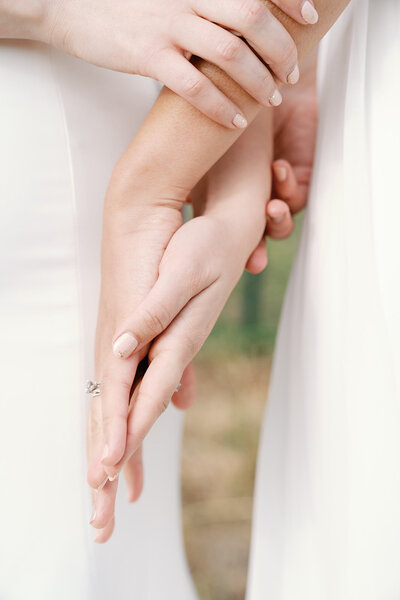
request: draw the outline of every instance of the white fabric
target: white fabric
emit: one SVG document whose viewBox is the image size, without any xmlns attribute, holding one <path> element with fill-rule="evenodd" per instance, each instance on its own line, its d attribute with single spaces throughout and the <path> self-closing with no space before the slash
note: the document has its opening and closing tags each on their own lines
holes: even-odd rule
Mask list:
<svg viewBox="0 0 400 600">
<path fill-rule="evenodd" d="M 0 418 L 0 600 L 156 600 L 166 598 L 189 600 L 196 598 L 186 565 L 182 539 L 179 471 L 182 416 L 172 407 L 158 423 L 145 444 L 145 491 L 137 505 L 127 505 L 123 488 L 118 501 L 116 533 L 106 546 L 95 546 L 88 522 L 91 510 L 85 477 L 85 420 L 87 400 L 83 390 L 86 379 L 93 376 L 92 353 L 99 282 L 99 255 L 102 203 L 113 164 L 125 148 L 156 96 L 155 82 L 99 69 L 34 43 L 3 41 L 0 45 L 0 366 L 1 375 Z"/>
<path fill-rule="evenodd" d="M 302 238 L 285 301 L 259 453 L 248 593 L 247 600 L 398 600 L 400 596 L 400 198 L 399 178 L 400 122 L 400 3 L 396 0 L 354 0 L 322 44 L 319 69 L 320 122 L 315 173 Z"/>
</svg>

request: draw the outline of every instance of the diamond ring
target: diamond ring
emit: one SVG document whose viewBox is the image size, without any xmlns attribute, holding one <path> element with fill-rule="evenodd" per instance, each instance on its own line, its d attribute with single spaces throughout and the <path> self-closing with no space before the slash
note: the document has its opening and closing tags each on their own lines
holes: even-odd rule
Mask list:
<svg viewBox="0 0 400 600">
<path fill-rule="evenodd" d="M 89 380 L 86 385 L 86 394 L 88 394 L 92 396 L 93 397 L 99 396 L 101 392 L 101 383 L 99 382 L 94 382 L 90 380 Z"/>
</svg>

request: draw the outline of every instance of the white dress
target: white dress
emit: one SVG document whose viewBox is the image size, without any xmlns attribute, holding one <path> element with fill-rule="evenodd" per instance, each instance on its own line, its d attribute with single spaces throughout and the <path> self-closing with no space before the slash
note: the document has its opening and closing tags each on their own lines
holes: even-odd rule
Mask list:
<svg viewBox="0 0 400 600">
<path fill-rule="evenodd" d="M 196 597 L 187 567 L 182 537 L 180 493 L 180 453 L 182 416 L 171 407 L 153 430 L 145 444 L 145 490 L 137 505 L 127 505 L 123 488 L 119 494 L 116 531 L 109 543 L 101 547 L 92 542 L 93 531 L 88 523 L 91 510 L 86 478 L 85 429 L 87 398 L 83 392 L 86 379 L 93 376 L 93 344 L 99 283 L 99 257 L 102 205 L 112 166 L 129 142 L 155 98 L 157 90 L 154 82 L 93 67 L 37 43 L 4 41 L 0 43 L 0 377 L 0 600 L 27 600 L 192 600 Z"/>
<path fill-rule="evenodd" d="M 353 0 L 322 45 L 319 70 L 320 122 L 316 163 L 310 201 L 301 242 L 285 300 L 259 454 L 247 600 L 398 600 L 400 596 L 400 200 L 399 169 L 400 143 L 400 2 L 396 0 Z"/>
</svg>

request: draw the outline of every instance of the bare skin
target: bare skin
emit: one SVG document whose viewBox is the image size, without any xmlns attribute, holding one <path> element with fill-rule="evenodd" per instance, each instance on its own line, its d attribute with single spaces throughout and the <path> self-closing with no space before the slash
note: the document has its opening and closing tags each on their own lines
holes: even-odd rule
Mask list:
<svg viewBox="0 0 400 600">
<path fill-rule="evenodd" d="M 94 487 L 104 479 L 105 474 L 115 475 L 140 446 L 141 436 L 127 436 L 128 394 L 138 360 L 148 352 L 148 346 L 142 345 L 140 351 L 127 360 L 120 361 L 113 356 L 111 343 L 127 317 L 151 289 L 157 279 L 159 266 L 165 249 L 181 224 L 179 211 L 189 192 L 211 166 L 238 138 L 237 131 L 229 131 L 206 119 L 181 99 L 168 90 L 164 90 L 137 136 L 115 169 L 105 207 L 105 228 L 104 249 L 120 245 L 116 238 L 121 235 L 121 223 L 127 229 L 129 223 L 142 223 L 140 235 L 133 226 L 126 236 L 131 247 L 140 252 L 136 259 L 147 266 L 143 275 L 135 280 L 135 292 L 132 297 L 124 291 L 118 292 L 122 280 L 131 277 L 131 267 L 110 285 L 109 272 L 116 269 L 116 262 L 112 259 L 103 262 L 103 284 L 102 305 L 106 307 L 111 321 L 117 325 L 113 336 L 99 321 L 97 352 L 97 363 L 102 366 L 98 374 L 105 374 L 102 398 L 105 451 L 92 462 L 89 473 L 90 484 Z M 319 24 L 305 31 L 277 10 L 277 16 L 287 25 L 298 45 L 300 56 L 305 57 L 333 23 L 347 3 L 321 0 L 317 5 L 320 16 Z M 250 123 L 261 109 L 243 90 L 213 66 L 201 62 L 197 65 L 240 105 Z M 96 507 L 103 506 L 101 522 L 96 519 L 92 522 L 100 530 L 98 542 L 109 538 L 116 487 L 114 482 L 106 485 L 97 495 Z M 172 381 L 162 382 L 156 370 L 152 369 L 147 379 L 147 395 L 153 399 L 153 419 L 161 413 L 173 391 Z M 155 223 L 157 228 L 157 239 L 150 243 L 142 239 L 143 232 Z M 152 318 L 148 320 L 150 338 L 159 334 L 161 320 Z M 120 298 L 119 308 L 114 306 L 115 294 Z M 147 425 L 140 430 L 145 433 L 151 425 L 147 420 Z M 136 424 L 141 421 L 136 413 Z M 108 498 L 105 506 L 102 499 Z"/>
</svg>

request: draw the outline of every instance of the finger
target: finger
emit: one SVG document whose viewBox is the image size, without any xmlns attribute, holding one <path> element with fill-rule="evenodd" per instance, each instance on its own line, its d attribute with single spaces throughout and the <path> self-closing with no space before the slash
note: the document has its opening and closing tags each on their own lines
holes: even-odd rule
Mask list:
<svg viewBox="0 0 400 600">
<path fill-rule="evenodd" d="M 247 120 L 239 108 L 230 100 L 203 74 L 178 52 L 173 50 L 166 50 L 158 55 L 157 64 L 153 76 L 163 82 L 166 86 L 186 100 L 204 114 L 214 121 L 230 129 L 244 129 L 247 125 Z"/>
<path fill-rule="evenodd" d="M 128 502 L 135 502 L 139 498 L 143 488 L 143 469 L 142 446 L 141 445 L 124 465 L 124 474 L 127 486 Z"/>
<path fill-rule="evenodd" d="M 95 532 L 94 541 L 97 543 L 103 543 L 107 542 L 110 538 L 113 532 L 115 525 L 115 518 L 113 517 L 107 524 L 104 528 L 100 529 L 96 529 Z"/>
<path fill-rule="evenodd" d="M 267 206 L 267 235 L 274 239 L 283 239 L 287 237 L 292 233 L 294 226 L 293 219 L 288 206 L 286 203 L 280 200 L 271 200 Z"/>
<path fill-rule="evenodd" d="M 249 258 L 247 262 L 245 267 L 247 271 L 253 274 L 258 274 L 262 272 L 266 267 L 268 263 L 268 260 L 266 248 L 266 241 L 263 237 Z"/>
<path fill-rule="evenodd" d="M 284 12 L 290 16 L 300 24 L 317 24 L 319 16 L 312 0 L 273 0 L 271 1 Z"/>
<path fill-rule="evenodd" d="M 183 373 L 179 389 L 173 394 L 172 399 L 172 403 L 178 408 L 182 410 L 186 410 L 192 406 L 195 401 L 196 395 L 196 391 L 195 372 L 194 367 L 191 362 L 185 369 Z"/>
<path fill-rule="evenodd" d="M 226 300 L 230 290 L 228 288 L 222 296 L 218 285 L 213 285 L 208 288 L 192 299 L 164 333 L 155 341 L 150 353 L 151 363 L 142 381 L 128 418 L 128 428 L 126 449 L 125 454 L 119 464 L 114 466 L 109 473 L 113 475 L 118 472 L 143 441 L 150 429 L 167 408 L 177 385 L 181 380 L 185 369 L 207 338 Z"/>
<path fill-rule="evenodd" d="M 137 450 L 152 427 L 168 406 L 175 390 L 181 380 L 185 366 L 183 362 L 181 351 L 173 352 L 167 351 L 156 356 L 149 366 L 138 389 L 137 395 L 129 415 L 127 439 L 125 454 L 119 463 L 107 469 L 109 475 L 114 476 L 119 473 L 123 465 Z"/>
<path fill-rule="evenodd" d="M 108 525 L 113 518 L 115 509 L 115 503 L 118 484 L 118 480 L 117 478 L 113 481 L 107 481 L 103 488 L 96 493 L 95 504 L 94 511 L 91 518 L 90 523 L 95 529 L 103 529 Z"/>
<path fill-rule="evenodd" d="M 223 0 L 219 2 L 209 2 L 205 0 L 193 0 L 196 11 L 201 16 L 215 23 L 223 24 L 232 30 L 240 33 L 257 53 L 269 66 L 277 77 L 284 83 L 297 83 L 299 76 L 297 49 L 293 39 L 285 28 L 264 4 L 261 0 Z"/>
<path fill-rule="evenodd" d="M 98 456 L 94 459 L 89 462 L 87 473 L 87 481 L 89 485 L 93 490 L 97 490 L 105 484 L 108 478 L 107 474 L 101 462 L 101 453 L 99 452 Z"/>
<path fill-rule="evenodd" d="M 243 40 L 213 23 L 194 16 L 189 16 L 177 22 L 176 40 L 180 47 L 187 49 L 193 54 L 202 58 L 218 66 L 224 71 L 263 106 L 276 106 L 281 103 L 282 97 L 278 90 L 274 79 L 268 69 Z"/>
<path fill-rule="evenodd" d="M 163 332 L 191 298 L 199 293 L 212 282 L 207 278 L 202 277 L 200 273 L 193 274 L 194 269 L 191 261 L 187 255 L 185 262 L 182 257 L 179 262 L 174 264 L 174 268 L 167 268 L 165 263 L 161 265 L 159 277 L 147 296 L 121 326 L 115 337 L 113 344 L 113 353 L 116 358 L 129 358 L 134 352 L 136 353 Z"/>
<path fill-rule="evenodd" d="M 120 460 L 124 453 L 126 441 L 127 422 L 131 389 L 140 355 L 136 354 L 126 361 L 117 360 L 111 353 L 104 373 L 101 384 L 102 417 L 104 444 L 104 449 L 101 458 L 102 464 L 106 466 L 114 465 Z"/>
<path fill-rule="evenodd" d="M 286 202 L 293 214 L 303 210 L 307 202 L 307 185 L 299 185 L 293 169 L 290 163 L 282 159 L 274 161 L 272 166 L 274 191 L 275 196 Z"/>
<path fill-rule="evenodd" d="M 88 417 L 87 432 L 87 448 L 88 460 L 87 481 L 92 490 L 96 490 L 103 483 L 105 483 L 106 475 L 103 465 L 101 463 L 101 457 L 104 447 L 102 420 L 100 395 L 91 399 Z"/>
</svg>

